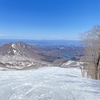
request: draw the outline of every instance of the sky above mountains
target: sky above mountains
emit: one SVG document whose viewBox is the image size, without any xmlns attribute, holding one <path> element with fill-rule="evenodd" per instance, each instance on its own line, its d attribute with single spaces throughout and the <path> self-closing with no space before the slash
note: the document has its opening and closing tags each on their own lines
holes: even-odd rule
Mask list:
<svg viewBox="0 0 100 100">
<path fill-rule="evenodd" d="M 100 0 L 0 0 L 0 38 L 15 39 L 51 39 L 55 40 L 58 39 L 77 40 L 79 36 L 79 34 L 84 32 L 90 29 L 95 25 L 99 25 L 100 23 Z"/>
</svg>

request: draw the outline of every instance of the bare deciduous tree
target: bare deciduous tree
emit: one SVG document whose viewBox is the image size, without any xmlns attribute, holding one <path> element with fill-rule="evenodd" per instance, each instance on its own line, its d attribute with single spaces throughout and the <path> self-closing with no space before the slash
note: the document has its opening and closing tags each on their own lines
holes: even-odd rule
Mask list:
<svg viewBox="0 0 100 100">
<path fill-rule="evenodd" d="M 81 35 L 81 40 L 82 40 L 84 44 L 86 57 L 85 56 L 85 61 L 94 66 L 95 72 L 95 78 L 98 78 L 98 75 L 97 74 L 99 70 L 100 55 L 100 26 L 94 26 L 91 30 L 87 31 Z"/>
</svg>

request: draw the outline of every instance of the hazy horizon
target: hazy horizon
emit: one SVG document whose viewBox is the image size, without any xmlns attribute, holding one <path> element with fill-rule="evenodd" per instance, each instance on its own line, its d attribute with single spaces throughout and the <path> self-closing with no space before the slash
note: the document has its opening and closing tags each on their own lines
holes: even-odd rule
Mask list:
<svg viewBox="0 0 100 100">
<path fill-rule="evenodd" d="M 35 41 L 33 40 L 40 41 L 82 41 L 79 39 L 75 39 L 77 40 L 71 39 L 34 39 L 22 38 L 0 38 L 0 40 L 31 40 Z"/>
</svg>

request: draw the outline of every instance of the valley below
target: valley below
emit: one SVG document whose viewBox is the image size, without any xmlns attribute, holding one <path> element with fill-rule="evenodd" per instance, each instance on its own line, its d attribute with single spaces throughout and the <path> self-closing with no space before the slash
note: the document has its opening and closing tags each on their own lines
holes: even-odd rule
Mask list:
<svg viewBox="0 0 100 100">
<path fill-rule="evenodd" d="M 35 43 L 31 44 L 28 41 L 27 43 L 23 42 L 13 42 L 11 43 L 7 43 L 3 45 L 0 46 L 0 70 L 23 70 L 36 68 L 41 67 L 48 66 L 52 66 L 67 67 L 65 63 L 66 63 L 71 60 L 76 61 L 76 62 L 80 60 L 81 56 L 85 55 L 83 53 L 83 48 L 79 46 L 60 44 L 58 44 L 59 42 L 55 44 L 54 43 L 54 42 L 50 44 L 49 45 L 47 41 L 47 44 L 40 43 L 40 42 L 36 44 Z"/>
</svg>

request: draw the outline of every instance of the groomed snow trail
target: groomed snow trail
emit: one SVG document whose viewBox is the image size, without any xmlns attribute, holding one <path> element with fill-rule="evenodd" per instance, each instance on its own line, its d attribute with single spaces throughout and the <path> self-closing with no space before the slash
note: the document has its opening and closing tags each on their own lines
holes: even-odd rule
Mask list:
<svg viewBox="0 0 100 100">
<path fill-rule="evenodd" d="M 40 69 L 25 71 L 0 71 L 0 100 L 100 100 L 100 81 L 93 80 L 91 79 L 83 78 L 79 75 L 81 74 L 79 70 L 80 69 L 70 68 L 72 69 L 53 67 L 45 67 Z"/>
</svg>

